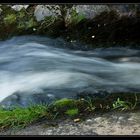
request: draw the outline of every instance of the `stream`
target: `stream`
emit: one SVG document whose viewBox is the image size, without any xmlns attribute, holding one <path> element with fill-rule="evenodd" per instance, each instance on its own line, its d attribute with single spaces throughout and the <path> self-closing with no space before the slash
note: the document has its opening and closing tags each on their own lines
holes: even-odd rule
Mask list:
<svg viewBox="0 0 140 140">
<path fill-rule="evenodd" d="M 0 104 L 4 107 L 9 107 L 13 105 L 19 105 L 24 107 L 33 104 L 45 103 L 49 103 L 56 99 L 67 98 L 76 98 L 80 94 L 88 93 L 97 95 L 105 92 L 109 93 L 126 92 L 126 93 L 133 92 L 140 92 L 140 50 L 127 47 L 123 47 L 119 46 L 110 48 L 87 49 L 87 47 L 79 43 L 69 43 L 59 38 L 57 39 L 51 39 L 46 37 L 38 36 L 20 36 L 4 41 L 0 41 Z"/>
</svg>

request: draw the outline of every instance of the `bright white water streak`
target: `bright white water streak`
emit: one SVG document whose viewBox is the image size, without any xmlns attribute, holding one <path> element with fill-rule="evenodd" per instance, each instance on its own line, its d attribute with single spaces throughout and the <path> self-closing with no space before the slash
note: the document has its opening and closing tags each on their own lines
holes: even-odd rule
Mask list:
<svg viewBox="0 0 140 140">
<path fill-rule="evenodd" d="M 83 46 L 67 43 L 60 39 L 55 39 L 55 40 L 44 37 L 36 36 L 24 36 L 20 37 L 15 37 L 9 40 L 0 42 L 0 100 L 1 104 L 11 105 L 12 104 L 19 104 L 24 105 L 28 104 L 29 100 L 32 100 L 32 102 L 38 102 L 43 100 L 53 99 L 56 97 L 60 98 L 65 97 L 74 97 L 77 93 L 88 92 L 93 93 L 97 93 L 102 90 L 109 92 L 127 92 L 140 91 L 140 51 L 135 49 L 122 48 L 120 47 L 105 49 L 98 49 L 87 51 L 74 50 L 66 49 L 69 47 L 76 48 L 85 47 Z M 112 58 L 115 56 L 117 58 Z"/>
</svg>

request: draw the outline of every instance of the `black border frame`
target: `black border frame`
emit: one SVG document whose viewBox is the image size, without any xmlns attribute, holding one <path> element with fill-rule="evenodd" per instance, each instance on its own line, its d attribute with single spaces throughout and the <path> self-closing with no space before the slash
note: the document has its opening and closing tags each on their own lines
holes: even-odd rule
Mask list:
<svg viewBox="0 0 140 140">
<path fill-rule="evenodd" d="M 14 4 L 18 5 L 19 3 L 19 5 L 26 4 L 39 4 L 37 5 L 42 4 L 72 4 L 87 5 L 91 4 L 95 5 L 93 4 L 99 5 L 110 4 L 114 4 L 118 5 L 123 4 L 133 4 L 137 3 L 140 4 L 140 0 L 139 1 L 137 0 L 78 0 L 80 1 L 72 0 L 42 0 L 35 0 L 31 1 L 33 0 L 28 1 L 24 0 L 0 0 L 0 4 Z M 53 138 L 57 137 L 57 138 L 61 137 L 65 138 L 66 137 L 72 138 L 73 137 L 79 137 L 86 138 L 84 137 L 92 138 L 90 137 L 97 138 L 110 138 L 108 139 L 112 138 L 110 139 L 114 138 L 113 139 L 117 138 L 121 138 L 125 139 L 126 137 L 127 139 L 131 138 L 129 139 L 138 138 L 140 137 L 140 135 L 0 135 L 0 138 L 7 138 L 12 137 L 10 138 L 14 137 L 13 138 L 17 137 L 18 138 L 23 137 L 27 138 L 25 137 L 46 137 Z"/>
</svg>

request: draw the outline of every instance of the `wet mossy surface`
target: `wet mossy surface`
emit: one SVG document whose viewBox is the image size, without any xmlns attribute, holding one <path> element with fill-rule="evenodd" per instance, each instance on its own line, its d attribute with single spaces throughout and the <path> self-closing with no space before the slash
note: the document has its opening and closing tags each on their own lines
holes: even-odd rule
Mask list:
<svg viewBox="0 0 140 140">
<path fill-rule="evenodd" d="M 52 103 L 48 105 L 44 105 L 40 104 L 41 105 L 36 105 L 24 108 L 18 107 L 16 107 L 10 110 L 0 109 L 0 118 L 1 116 L 0 123 L 0 129 L 2 130 L 8 128 L 16 128 L 25 127 L 37 121 L 45 120 L 49 121 L 58 119 L 63 118 L 65 119 L 68 118 L 74 119 L 79 118 L 84 118 L 87 116 L 99 113 L 103 113 L 111 111 L 135 111 L 140 109 L 140 94 L 138 93 L 132 94 L 122 93 L 116 94 L 111 94 L 106 96 L 105 98 L 97 97 L 90 96 L 80 97 L 77 99 L 71 99 L 65 98 L 58 100 L 57 100 Z"/>
</svg>

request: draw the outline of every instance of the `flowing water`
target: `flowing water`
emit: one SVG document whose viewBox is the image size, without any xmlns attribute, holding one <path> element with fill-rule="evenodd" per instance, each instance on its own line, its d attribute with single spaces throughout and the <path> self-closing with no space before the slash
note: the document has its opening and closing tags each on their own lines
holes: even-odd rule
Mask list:
<svg viewBox="0 0 140 140">
<path fill-rule="evenodd" d="M 140 51 L 136 49 L 132 49 L 120 47 L 116 47 L 105 49 L 104 48 L 92 50 L 87 51 L 86 46 L 79 44 L 67 43 L 61 39 L 50 39 L 46 37 L 36 36 L 23 36 L 19 37 L 15 37 L 9 40 L 0 42 L 0 104 L 4 106 L 19 105 L 26 106 L 32 103 L 46 103 L 50 102 L 55 99 L 67 97 L 68 98 L 75 98 L 77 95 L 82 93 L 99 94 L 105 91 L 109 93 L 124 92 L 140 92 Z M 86 49 L 84 51 L 79 49 L 80 48 Z M 69 48 L 76 48 L 74 50 Z"/>
</svg>

